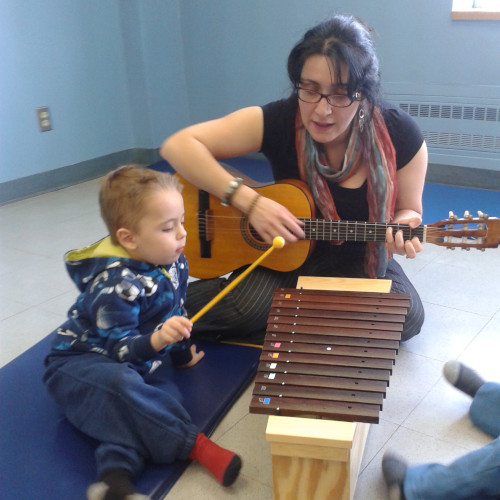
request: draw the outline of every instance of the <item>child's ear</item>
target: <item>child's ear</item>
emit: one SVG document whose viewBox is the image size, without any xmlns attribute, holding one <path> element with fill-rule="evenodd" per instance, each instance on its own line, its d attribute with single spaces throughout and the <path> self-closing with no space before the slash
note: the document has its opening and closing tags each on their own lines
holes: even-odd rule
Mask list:
<svg viewBox="0 0 500 500">
<path fill-rule="evenodd" d="M 129 229 L 123 228 L 119 228 L 116 233 L 117 241 L 118 239 L 119 244 L 127 250 L 135 250 L 137 246 L 135 241 L 134 234 Z"/>
</svg>

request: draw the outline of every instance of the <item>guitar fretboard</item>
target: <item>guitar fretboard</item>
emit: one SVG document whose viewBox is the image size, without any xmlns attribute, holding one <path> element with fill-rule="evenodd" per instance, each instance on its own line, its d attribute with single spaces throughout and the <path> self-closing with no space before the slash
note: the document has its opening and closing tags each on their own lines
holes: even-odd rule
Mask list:
<svg viewBox="0 0 500 500">
<path fill-rule="evenodd" d="M 392 227 L 394 235 L 397 230 L 403 230 L 404 241 L 410 239 L 416 236 L 423 242 L 425 226 L 420 226 L 412 229 L 406 224 L 375 223 L 371 222 L 351 221 L 338 221 L 311 219 L 303 219 L 305 236 L 305 240 L 345 241 L 353 241 L 364 242 L 371 241 L 384 242 L 386 238 L 386 231 L 388 227 Z"/>
</svg>

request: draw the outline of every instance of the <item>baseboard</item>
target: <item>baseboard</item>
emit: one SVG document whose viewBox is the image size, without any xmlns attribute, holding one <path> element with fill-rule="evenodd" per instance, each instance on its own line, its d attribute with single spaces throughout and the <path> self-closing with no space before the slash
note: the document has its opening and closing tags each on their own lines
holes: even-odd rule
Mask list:
<svg viewBox="0 0 500 500">
<path fill-rule="evenodd" d="M 159 156 L 156 149 L 135 148 L 118 152 L 56 169 L 6 182 L 0 183 L 0 205 L 27 198 L 73 185 L 102 176 L 111 170 L 121 165 L 135 163 L 148 165 L 159 160 Z"/>
<path fill-rule="evenodd" d="M 5 182 L 0 184 L 0 205 L 52 191 L 73 185 L 102 176 L 114 168 L 123 164 L 136 163 L 148 165 L 158 162 L 160 158 L 156 149 L 135 148 L 114 153 L 75 164 L 41 173 Z M 456 186 L 492 190 L 500 190 L 500 171 L 475 168 L 470 168 L 437 164 L 429 164 L 426 178 L 426 182 Z M 246 155 L 245 158 L 257 160 L 265 159 L 260 155 Z"/>
</svg>

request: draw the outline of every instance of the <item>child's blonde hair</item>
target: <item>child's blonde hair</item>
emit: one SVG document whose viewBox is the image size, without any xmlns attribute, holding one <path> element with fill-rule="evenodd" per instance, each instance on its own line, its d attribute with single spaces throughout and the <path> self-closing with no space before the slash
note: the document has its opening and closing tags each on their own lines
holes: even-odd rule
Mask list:
<svg viewBox="0 0 500 500">
<path fill-rule="evenodd" d="M 181 192 L 182 186 L 177 178 L 168 173 L 160 172 L 137 165 L 127 165 L 116 169 L 107 174 L 100 182 L 99 200 L 101 216 L 105 223 L 110 234 L 111 240 L 114 244 L 118 244 L 116 233 L 119 228 L 126 228 L 134 232 L 138 230 L 139 223 L 144 216 L 145 202 L 152 192 L 164 189 L 172 189 Z"/>
</svg>

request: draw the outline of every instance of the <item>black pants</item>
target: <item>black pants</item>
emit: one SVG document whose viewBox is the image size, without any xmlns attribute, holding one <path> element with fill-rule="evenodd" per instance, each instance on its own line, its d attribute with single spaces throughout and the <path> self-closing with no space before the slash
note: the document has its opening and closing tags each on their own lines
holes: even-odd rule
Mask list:
<svg viewBox="0 0 500 500">
<path fill-rule="evenodd" d="M 362 265 L 344 262 L 340 265 L 327 264 L 325 259 L 318 258 L 310 259 L 296 271 L 283 273 L 258 266 L 237 286 L 194 324 L 192 335 L 194 339 L 199 338 L 209 340 L 232 340 L 262 344 L 264 337 L 274 290 L 278 287 L 295 288 L 299 276 L 321 276 L 358 278 L 365 277 Z M 391 292 L 410 294 L 410 305 L 402 333 L 402 340 L 408 340 L 419 333 L 424 320 L 424 312 L 420 297 L 400 266 L 395 260 L 390 259 L 384 279 L 392 280 Z M 243 268 L 232 273 L 229 278 L 218 278 L 194 281 L 189 284 L 187 294 L 186 307 L 189 317 L 193 316 L 245 269 Z"/>
</svg>

